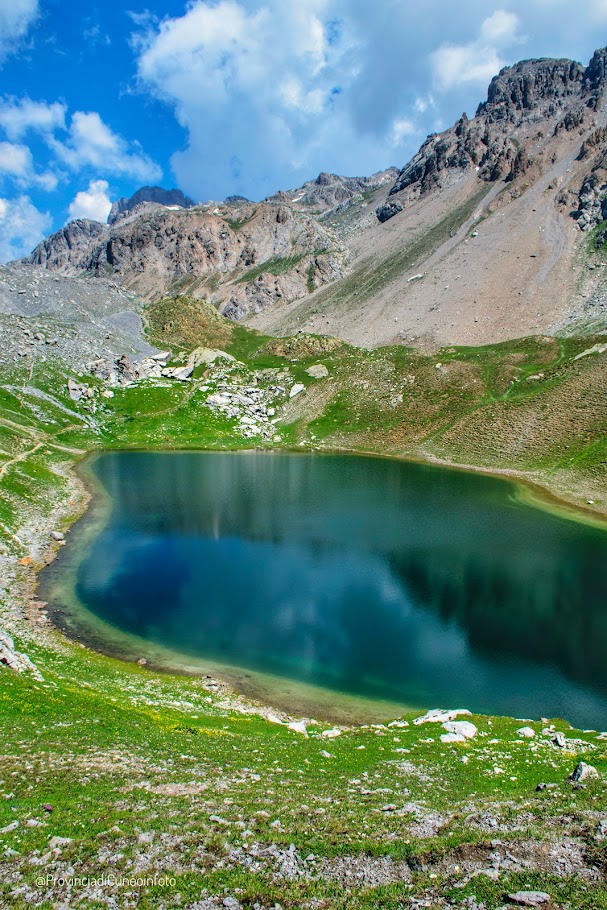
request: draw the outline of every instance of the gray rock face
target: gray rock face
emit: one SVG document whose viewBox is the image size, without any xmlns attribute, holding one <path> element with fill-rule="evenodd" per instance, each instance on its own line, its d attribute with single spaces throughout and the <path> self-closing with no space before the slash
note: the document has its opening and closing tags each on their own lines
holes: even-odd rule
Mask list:
<svg viewBox="0 0 607 910">
<path fill-rule="evenodd" d="M 90 255 L 91 248 L 96 244 L 103 243 L 109 234 L 107 226 L 95 221 L 84 219 L 79 219 L 69 223 L 63 228 L 40 243 L 24 262 L 67 274 L 73 274 L 74 270 L 86 270 Z"/>
<path fill-rule="evenodd" d="M 133 209 L 146 203 L 153 203 L 165 206 L 178 206 L 182 208 L 189 208 L 195 205 L 192 199 L 184 195 L 182 191 L 175 188 L 168 190 L 155 186 L 146 186 L 139 189 L 129 198 L 123 197 L 113 204 L 108 219 L 108 224 L 112 225 L 123 217 L 129 214 Z"/>
<path fill-rule="evenodd" d="M 607 84 L 606 70 L 607 48 L 596 52 L 587 68 L 571 60 L 544 59 L 523 61 L 511 67 L 505 68 L 490 82 L 487 99 L 478 108 L 474 119 L 469 120 L 465 113 L 455 126 L 438 135 L 431 135 L 410 162 L 403 168 L 390 192 L 391 196 L 409 190 L 408 196 L 416 198 L 437 186 L 443 186 L 463 172 L 474 168 L 481 179 L 492 182 L 502 178 L 514 180 L 526 173 L 531 164 L 532 125 L 546 123 L 556 135 L 560 130 L 573 131 L 586 121 L 586 111 L 596 109 Z M 529 136 L 523 135 L 528 127 Z"/>
<path fill-rule="evenodd" d="M 487 101 L 481 104 L 477 111 L 477 116 L 484 115 L 489 122 L 508 120 L 513 122 L 526 112 L 532 111 L 549 101 L 562 106 L 564 100 L 572 96 L 579 96 L 584 86 L 585 69 L 581 64 L 565 59 L 540 59 L 523 61 L 514 66 L 502 69 L 499 74 L 492 79 L 488 91 Z"/>
<path fill-rule="evenodd" d="M 306 183 L 298 189 L 280 192 L 268 197 L 267 202 L 285 203 L 302 208 L 312 208 L 318 212 L 326 212 L 348 204 L 354 199 L 360 199 L 366 193 L 391 184 L 398 174 L 398 169 L 392 167 L 368 177 L 346 177 L 325 172 L 321 172 L 315 180 Z"/>
<path fill-rule="evenodd" d="M 392 202 L 387 202 L 376 209 L 376 214 L 379 221 L 383 223 L 396 215 L 403 210 L 402 204 L 397 201 L 390 201 Z"/>
<path fill-rule="evenodd" d="M 581 230 L 585 232 L 591 230 L 607 218 L 607 182 L 601 179 L 598 173 L 594 171 L 585 179 L 580 191 L 577 210 L 573 212 L 573 216 L 576 220 Z"/>
</svg>

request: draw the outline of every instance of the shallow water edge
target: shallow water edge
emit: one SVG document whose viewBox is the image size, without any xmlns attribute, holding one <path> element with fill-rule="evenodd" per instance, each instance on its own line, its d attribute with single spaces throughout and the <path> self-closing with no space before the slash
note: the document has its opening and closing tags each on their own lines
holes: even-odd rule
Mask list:
<svg viewBox="0 0 607 910">
<path fill-rule="evenodd" d="M 151 669 L 197 675 L 207 674 L 224 681 L 235 690 L 245 696 L 293 713 L 313 716 L 335 722 L 348 722 L 392 719 L 408 709 L 428 706 L 404 704 L 360 697 L 257 671 L 244 670 L 231 664 L 196 658 L 191 660 L 178 653 L 118 630 L 94 616 L 80 604 L 75 604 L 70 617 L 51 603 L 49 613 L 56 626 L 67 635 L 111 656 L 130 661 L 145 657 Z M 607 523 L 589 521 L 586 514 L 575 509 L 526 479 L 513 476 L 511 472 L 478 471 L 468 466 L 440 465 L 436 468 L 491 475 L 510 484 L 516 499 L 567 519 L 605 528 Z M 77 465 L 77 473 L 91 494 L 89 508 L 77 524 L 81 541 L 92 539 L 107 522 L 112 501 L 91 469 L 95 461 L 104 452 L 90 454 Z M 433 466 L 428 460 L 383 456 L 372 453 L 356 453 L 324 449 L 315 453 L 325 456 L 358 454 L 366 458 L 373 457 L 395 461 L 408 461 Z M 194 453 L 192 449 L 178 450 L 134 450 L 165 454 Z M 300 449 L 267 452 L 268 455 L 307 454 Z M 228 455 L 229 451 L 199 450 L 206 455 Z M 79 546 L 80 560 L 84 558 L 86 546 Z M 83 622 L 73 622 L 76 615 L 82 616 Z M 267 454 L 256 450 L 249 450 L 249 454 Z M 245 458 L 248 453 L 241 450 L 237 452 Z M 77 570 L 79 560 L 72 567 Z"/>
</svg>

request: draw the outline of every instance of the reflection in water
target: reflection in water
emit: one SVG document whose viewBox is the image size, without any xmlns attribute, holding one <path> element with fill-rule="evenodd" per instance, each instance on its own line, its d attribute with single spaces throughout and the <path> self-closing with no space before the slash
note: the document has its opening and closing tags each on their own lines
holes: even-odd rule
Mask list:
<svg viewBox="0 0 607 910">
<path fill-rule="evenodd" d="M 77 573 L 77 594 L 83 605 L 114 626 L 179 651 L 347 691 L 421 706 L 462 704 L 472 709 L 529 716 L 562 716 L 581 725 L 607 726 L 607 533 L 516 503 L 509 482 L 431 467 L 347 456 L 114 453 L 99 457 L 93 468 L 114 503 L 109 525 L 96 537 Z"/>
</svg>

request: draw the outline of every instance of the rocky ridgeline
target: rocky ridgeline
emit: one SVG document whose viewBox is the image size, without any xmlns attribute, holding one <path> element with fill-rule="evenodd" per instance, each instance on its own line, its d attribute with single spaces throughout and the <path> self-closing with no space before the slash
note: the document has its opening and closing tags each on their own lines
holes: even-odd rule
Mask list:
<svg viewBox="0 0 607 910">
<path fill-rule="evenodd" d="M 182 191 L 175 188 L 167 190 L 157 186 L 145 186 L 136 191 L 130 198 L 123 197 L 112 204 L 111 210 L 107 220 L 110 225 L 135 215 L 140 214 L 151 207 L 190 208 L 196 204 L 191 198 L 184 195 Z"/>
<path fill-rule="evenodd" d="M 143 203 L 120 220 L 114 219 L 109 226 L 85 220 L 72 222 L 42 242 L 24 262 L 68 276 L 112 277 L 144 297 L 157 297 L 161 292 L 178 291 L 207 299 L 230 318 L 238 319 L 261 310 L 283 299 L 297 299 L 343 274 L 346 253 L 333 232 L 310 215 L 281 204 L 214 204 L 187 208 Z"/>
<path fill-rule="evenodd" d="M 525 61 L 503 69 L 490 83 L 487 100 L 478 107 L 475 117 L 471 120 L 464 114 L 454 126 L 442 133 L 430 135 L 418 152 L 401 171 L 390 191 L 388 203 L 377 208 L 378 219 L 385 221 L 402 211 L 407 204 L 434 189 L 446 186 L 467 172 L 474 172 L 485 182 L 514 181 L 526 173 L 543 150 L 541 140 L 548 146 L 551 139 L 585 129 L 594 122 L 602 121 L 602 102 L 607 82 L 605 74 L 607 49 L 596 51 L 588 67 L 569 60 L 544 59 Z M 599 125 L 594 137 L 586 140 L 580 153 L 583 158 L 605 153 L 605 137 Z"/>
<path fill-rule="evenodd" d="M 318 214 L 327 215 L 364 199 L 366 194 L 372 193 L 383 187 L 389 188 L 399 174 L 398 168 L 391 167 L 368 177 L 357 177 L 351 178 L 325 172 L 321 172 L 315 180 L 306 182 L 301 188 L 288 191 L 281 191 L 269 197 L 266 202 L 289 205 L 297 208 L 314 210 Z"/>
</svg>

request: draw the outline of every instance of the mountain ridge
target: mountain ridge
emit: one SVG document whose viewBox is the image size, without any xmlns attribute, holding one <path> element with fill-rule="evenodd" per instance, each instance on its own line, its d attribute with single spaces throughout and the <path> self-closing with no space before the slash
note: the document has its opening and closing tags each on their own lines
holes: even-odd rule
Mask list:
<svg viewBox="0 0 607 910">
<path fill-rule="evenodd" d="M 149 300 L 164 294 L 185 293 L 207 300 L 222 314 L 276 334 L 300 330 L 326 332 L 364 346 L 394 342 L 425 345 L 488 343 L 523 334 L 550 333 L 593 315 L 579 302 L 596 294 L 598 275 L 586 276 L 581 288 L 579 271 L 585 270 L 582 235 L 602 225 L 607 184 L 607 118 L 604 102 L 607 79 L 607 49 L 597 50 L 587 66 L 562 58 L 524 60 L 495 74 L 472 120 L 464 114 L 451 128 L 429 136 L 403 169 L 389 168 L 367 178 L 349 178 L 323 172 L 296 190 L 280 191 L 256 204 L 239 197 L 181 208 L 146 199 L 145 187 L 126 201 L 110 225 L 98 228 L 84 222 L 72 223 L 41 243 L 24 262 L 67 274 L 109 275 Z M 443 237 L 441 227 L 450 222 L 449 233 Z"/>
</svg>

